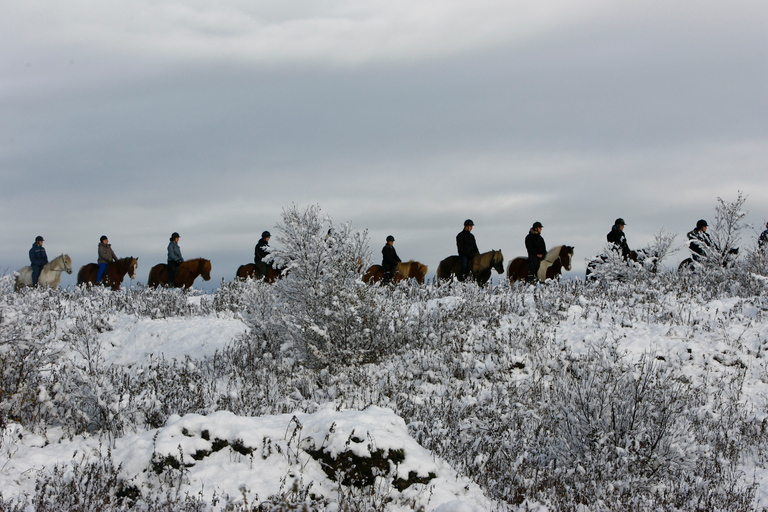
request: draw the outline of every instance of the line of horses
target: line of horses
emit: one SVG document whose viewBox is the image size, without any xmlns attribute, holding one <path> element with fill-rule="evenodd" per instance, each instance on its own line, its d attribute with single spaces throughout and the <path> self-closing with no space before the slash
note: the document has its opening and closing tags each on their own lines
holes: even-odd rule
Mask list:
<svg viewBox="0 0 768 512">
<path fill-rule="evenodd" d="M 135 280 L 139 257 L 130 256 L 108 264 L 101 281 L 97 283 L 98 263 L 88 263 L 78 271 L 77 284 L 103 285 L 115 290 L 119 289 L 126 275 Z M 504 257 L 499 249 L 476 255 L 465 278 L 484 286 L 490 279 L 494 269 L 498 274 L 504 274 Z M 570 271 L 574 247 L 563 245 L 551 249 L 542 260 L 537 278 L 542 281 L 558 277 L 564 269 Z M 203 257 L 182 262 L 179 266 L 172 287 L 189 288 L 200 275 L 206 281 L 210 280 L 211 262 Z M 59 287 L 62 272 L 73 273 L 71 258 L 66 254 L 62 254 L 44 266 L 37 281 L 40 286 Z M 417 261 L 399 262 L 392 279 L 394 283 L 412 279 L 423 285 L 429 267 Z M 438 265 L 437 280 L 449 280 L 460 275 L 459 257 L 454 255 L 446 258 Z M 507 268 L 507 277 L 511 283 L 526 279 L 528 271 L 527 257 L 517 257 L 511 261 Z M 167 265 L 160 263 L 151 268 L 147 284 L 151 287 L 168 286 Z M 236 273 L 236 279 L 254 279 L 262 277 L 259 269 L 254 263 L 239 266 Z M 26 266 L 17 272 L 15 291 L 32 285 L 32 267 Z M 380 265 L 373 265 L 361 276 L 364 282 L 374 284 L 383 281 L 384 271 Z M 283 272 L 268 265 L 268 272 L 264 279 L 271 283 L 283 276 Z"/>
</svg>

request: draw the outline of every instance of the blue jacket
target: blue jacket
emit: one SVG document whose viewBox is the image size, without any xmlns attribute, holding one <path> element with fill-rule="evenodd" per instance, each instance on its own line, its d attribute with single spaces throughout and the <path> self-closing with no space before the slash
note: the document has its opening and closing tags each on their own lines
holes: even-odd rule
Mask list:
<svg viewBox="0 0 768 512">
<path fill-rule="evenodd" d="M 48 263 L 47 254 L 45 248 L 41 246 L 36 243 L 35 242 L 29 252 L 30 262 L 31 266 L 36 266 L 41 267 Z"/>
<path fill-rule="evenodd" d="M 168 263 L 174 262 L 176 263 L 180 263 L 184 261 L 179 246 L 176 242 L 172 241 L 168 244 L 167 253 L 167 259 Z"/>
</svg>

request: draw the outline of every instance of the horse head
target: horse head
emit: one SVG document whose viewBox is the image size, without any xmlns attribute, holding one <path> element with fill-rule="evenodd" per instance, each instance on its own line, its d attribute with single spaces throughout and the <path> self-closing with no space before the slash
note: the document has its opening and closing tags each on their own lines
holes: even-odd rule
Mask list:
<svg viewBox="0 0 768 512">
<path fill-rule="evenodd" d="M 568 271 L 572 270 L 571 269 L 571 264 L 572 258 L 574 251 L 574 247 L 563 245 L 560 251 L 560 258 L 562 266 Z"/>
<path fill-rule="evenodd" d="M 68 274 L 72 274 L 73 272 L 72 264 L 71 259 L 67 254 L 62 254 L 60 257 L 62 261 L 64 268 L 63 270 L 67 272 Z"/>
<path fill-rule="evenodd" d="M 132 280 L 136 279 L 136 272 L 138 265 L 138 257 L 134 258 L 132 256 L 128 258 L 129 262 L 128 273 L 130 279 Z"/>
<path fill-rule="evenodd" d="M 201 258 L 200 264 L 199 271 L 205 281 L 210 281 L 211 264 L 209 260 Z"/>
<path fill-rule="evenodd" d="M 412 277 L 416 279 L 419 284 L 424 284 L 425 277 L 428 271 L 428 266 L 419 262 L 415 262 L 415 264 L 412 269 Z"/>
<path fill-rule="evenodd" d="M 494 251 L 493 250 L 493 254 L 492 258 L 491 263 L 492 268 L 496 270 L 498 274 L 504 274 L 503 257 L 502 250 Z"/>
</svg>

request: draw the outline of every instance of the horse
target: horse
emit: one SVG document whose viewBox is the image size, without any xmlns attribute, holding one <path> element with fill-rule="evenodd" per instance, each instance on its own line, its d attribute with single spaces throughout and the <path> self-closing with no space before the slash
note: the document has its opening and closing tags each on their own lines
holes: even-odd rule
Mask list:
<svg viewBox="0 0 768 512">
<path fill-rule="evenodd" d="M 574 251 L 574 247 L 565 245 L 555 247 L 548 251 L 544 258 L 540 263 L 537 277 L 541 282 L 561 276 L 562 268 L 570 272 L 571 268 L 571 263 Z M 507 269 L 507 276 L 511 284 L 520 280 L 525 280 L 528 275 L 528 257 L 517 257 L 511 261 Z"/>
<path fill-rule="evenodd" d="M 729 248 L 724 255 L 717 255 L 720 259 L 720 266 L 724 268 L 729 268 L 734 265 L 739 252 L 739 248 Z M 698 266 L 707 261 L 708 260 L 698 261 L 691 258 L 686 258 L 678 265 L 678 273 L 686 271 L 693 272 L 696 268 Z"/>
<path fill-rule="evenodd" d="M 402 280 L 410 279 L 414 279 L 420 284 L 424 284 L 424 280 L 429 266 L 413 260 L 406 262 L 399 262 L 392 278 L 392 282 L 396 283 Z M 361 278 L 365 283 L 372 284 L 382 281 L 384 276 L 383 268 L 379 265 L 372 265 Z"/>
<path fill-rule="evenodd" d="M 38 286 L 47 286 L 52 288 L 56 288 L 60 285 L 61 272 L 66 272 L 71 275 L 73 271 L 71 259 L 67 254 L 62 254 L 43 266 L 38 281 Z M 18 291 L 25 287 L 32 287 L 32 266 L 25 266 L 18 270 L 14 290 Z"/>
<path fill-rule="evenodd" d="M 503 274 L 504 270 L 503 265 L 503 255 L 501 250 L 493 250 L 488 252 L 476 255 L 473 259 L 470 267 L 467 276 L 481 285 L 487 283 L 491 276 L 491 272 L 494 268 L 498 274 Z M 446 280 L 454 276 L 460 276 L 460 261 L 459 256 L 454 255 L 446 258 L 439 263 L 436 275 L 439 280 Z"/>
<path fill-rule="evenodd" d="M 126 274 L 128 274 L 131 280 L 136 279 L 136 271 L 138 264 L 138 258 L 131 257 L 121 258 L 114 262 L 108 263 L 101 282 L 97 282 L 99 265 L 95 263 L 90 263 L 81 267 L 78 273 L 77 280 L 77 285 L 86 284 L 95 285 L 100 284 L 105 286 L 109 285 L 113 291 L 119 290 Z"/>
<path fill-rule="evenodd" d="M 236 272 L 236 278 L 244 280 L 249 278 L 252 279 L 256 279 L 261 277 L 261 272 L 254 263 L 250 263 L 239 266 Z M 268 263 L 268 272 L 266 278 L 266 282 L 270 283 L 274 283 L 276 279 L 282 278 L 282 273 L 281 269 L 275 269 Z"/>
<path fill-rule="evenodd" d="M 185 288 L 190 288 L 197 277 L 201 275 L 205 281 L 210 281 L 211 264 L 209 260 L 201 258 L 183 261 L 178 267 L 174 282 L 172 286 Z M 162 263 L 154 266 L 150 271 L 147 285 L 155 288 L 160 285 L 168 286 L 167 273 L 167 265 Z"/>
</svg>

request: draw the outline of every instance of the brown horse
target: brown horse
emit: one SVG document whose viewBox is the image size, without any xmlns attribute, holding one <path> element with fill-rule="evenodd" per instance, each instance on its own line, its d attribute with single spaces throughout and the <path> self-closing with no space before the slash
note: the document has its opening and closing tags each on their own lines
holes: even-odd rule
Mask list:
<svg viewBox="0 0 768 512">
<path fill-rule="evenodd" d="M 540 281 L 543 282 L 548 279 L 552 279 L 560 276 L 563 268 L 569 272 L 571 269 L 571 262 L 575 248 L 565 245 L 555 247 L 548 252 L 540 264 L 537 276 Z M 526 280 L 528 273 L 528 257 L 517 257 L 510 262 L 507 271 L 507 276 L 510 282 L 513 283 L 519 280 Z"/>
<path fill-rule="evenodd" d="M 126 274 L 128 274 L 131 280 L 136 279 L 136 271 L 138 264 L 138 258 L 131 257 L 127 257 L 108 264 L 100 282 L 96 281 L 98 275 L 99 265 L 95 263 L 90 263 L 81 267 L 78 273 L 77 280 L 78 285 L 84 284 L 110 286 L 113 291 L 117 291 L 120 287 Z"/>
<path fill-rule="evenodd" d="M 262 277 L 261 271 L 258 268 L 254 263 L 240 265 L 236 272 L 236 278 L 244 280 L 249 278 L 252 279 L 256 279 Z M 268 271 L 266 279 L 266 282 L 270 283 L 274 283 L 276 279 L 282 278 L 282 271 L 279 269 L 275 269 L 270 265 L 268 265 Z"/>
<path fill-rule="evenodd" d="M 503 265 L 503 255 L 501 250 L 493 250 L 488 252 L 476 255 L 473 259 L 467 277 L 475 281 L 482 286 L 487 283 L 491 276 L 491 272 L 494 268 L 499 274 L 503 274 L 504 270 Z M 439 265 L 436 274 L 438 279 L 447 280 L 454 276 L 459 276 L 460 272 L 460 263 L 459 256 L 454 255 L 442 260 Z"/>
<path fill-rule="evenodd" d="M 171 286 L 190 288 L 197 277 L 201 275 L 205 281 L 210 280 L 211 264 L 209 260 L 201 258 L 183 261 L 179 266 L 175 277 L 175 281 Z M 147 285 L 153 287 L 161 285 L 167 286 L 167 264 L 156 264 L 150 271 Z"/>
<path fill-rule="evenodd" d="M 407 262 L 401 262 L 397 264 L 397 268 L 392 278 L 392 282 L 398 282 L 407 279 L 414 279 L 420 284 L 424 284 L 424 280 L 428 269 L 428 266 L 418 262 L 411 260 Z M 382 281 L 384 276 L 383 268 L 379 265 L 372 265 L 363 276 L 362 280 L 369 284 L 373 284 Z"/>
</svg>

